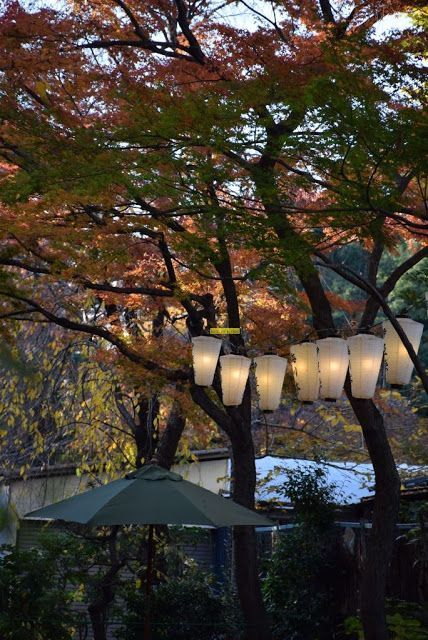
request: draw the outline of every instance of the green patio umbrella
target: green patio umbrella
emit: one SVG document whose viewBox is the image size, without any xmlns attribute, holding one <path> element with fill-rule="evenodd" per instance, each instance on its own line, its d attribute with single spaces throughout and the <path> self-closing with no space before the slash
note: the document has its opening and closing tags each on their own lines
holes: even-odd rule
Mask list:
<svg viewBox="0 0 428 640">
<path fill-rule="evenodd" d="M 25 518 L 40 519 L 61 520 L 91 525 L 160 524 L 223 527 L 242 525 L 271 526 L 272 522 L 263 516 L 232 501 L 185 480 L 179 475 L 152 464 L 150 464 L 122 478 L 109 483 L 26 514 Z"/>
<path fill-rule="evenodd" d="M 272 526 L 272 521 L 265 517 L 232 501 L 185 480 L 178 474 L 168 471 L 154 464 L 149 464 L 120 479 L 29 513 L 25 517 L 30 519 L 58 520 L 81 523 L 92 526 L 101 525 L 123 525 L 130 524 L 149 525 L 146 591 L 149 598 L 151 590 L 153 563 L 155 549 L 153 525 L 188 525 L 214 527 L 224 527 L 245 525 Z M 150 617 L 146 617 L 144 638 L 148 640 L 150 636 Z"/>
</svg>

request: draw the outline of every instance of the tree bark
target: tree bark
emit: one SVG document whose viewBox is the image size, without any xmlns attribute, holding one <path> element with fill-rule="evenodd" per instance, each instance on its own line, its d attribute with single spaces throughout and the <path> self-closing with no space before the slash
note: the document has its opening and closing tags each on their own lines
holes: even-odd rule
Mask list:
<svg viewBox="0 0 428 640">
<path fill-rule="evenodd" d="M 103 607 L 98 607 L 94 605 L 90 605 L 88 608 L 88 611 L 91 622 L 93 636 L 94 640 L 106 640 L 105 617 L 105 612 Z"/>
<path fill-rule="evenodd" d="M 249 381 L 247 383 L 242 404 L 238 407 L 226 407 L 222 409 L 209 398 L 202 389 L 195 386 L 191 389 L 193 399 L 216 423 L 229 437 L 232 450 L 232 496 L 235 501 L 250 509 L 254 509 L 256 480 L 255 454 L 251 428 L 251 391 Z M 233 535 L 234 563 L 237 590 L 246 627 L 244 640 L 270 640 L 271 636 L 269 623 L 262 596 L 258 566 L 256 533 L 254 527 L 234 527 Z M 219 207 L 217 214 L 218 259 L 213 263 L 221 280 L 226 303 L 229 327 L 240 327 L 240 306 L 224 231 L 223 222 Z M 245 354 L 245 345 L 242 335 L 231 335 L 229 341 L 236 353 Z M 214 381 L 214 387 L 220 401 L 222 397 L 218 371 Z M 195 336 L 195 326 L 189 324 L 189 331 Z M 215 319 L 215 310 L 210 316 L 210 320 Z M 217 199 L 212 189 L 213 200 Z M 214 304 L 211 298 L 209 304 Z"/>
<path fill-rule="evenodd" d="M 155 395 L 151 397 L 141 397 L 138 406 L 138 414 L 133 436 L 135 441 L 136 449 L 135 464 L 137 468 L 141 468 L 143 461 L 146 463 L 154 456 L 158 443 L 158 434 L 157 421 L 160 409 L 159 398 Z"/>
<path fill-rule="evenodd" d="M 260 581 L 256 532 L 254 527 L 246 526 L 238 526 L 233 528 L 233 551 L 236 585 L 246 627 L 245 632 L 245 640 L 270 640 L 271 635 L 269 622 L 263 600 Z M 232 422 L 228 430 L 232 452 L 232 482 L 231 491 L 233 500 L 247 508 L 254 509 L 255 505 L 256 473 L 255 454 L 251 428 L 251 393 L 250 382 L 247 383 L 242 404 L 238 407 L 227 407 L 227 413 Z"/>
<path fill-rule="evenodd" d="M 181 436 L 184 430 L 186 422 L 186 419 L 178 402 L 174 402 L 170 412 L 166 426 L 161 438 L 156 452 L 156 456 L 159 465 L 167 469 L 170 469 L 173 463 Z"/>
<path fill-rule="evenodd" d="M 375 493 L 371 532 L 370 532 L 366 556 L 363 563 L 360 590 L 361 616 L 366 640 L 389 640 L 385 610 L 386 580 L 393 549 L 400 497 L 400 481 L 385 429 L 383 418 L 372 400 L 357 399 L 352 396 L 349 373 L 344 387 L 349 401 L 360 424 L 375 474 Z M 314 325 L 321 337 L 334 334 L 334 326 L 330 304 L 324 293 L 318 274 L 304 272 L 299 275 L 310 302 L 313 313 Z"/>
<path fill-rule="evenodd" d="M 256 479 L 255 455 L 251 429 L 251 394 L 250 385 L 247 381 L 243 402 L 239 407 L 228 407 L 226 412 L 210 399 L 201 387 L 194 385 L 191 391 L 194 400 L 217 424 L 228 436 L 231 444 L 232 454 L 232 498 L 238 503 L 250 509 L 254 508 Z M 234 564 L 236 584 L 242 612 L 246 627 L 244 640 L 270 640 L 271 636 L 269 621 L 263 601 L 261 589 L 257 553 L 257 541 L 254 527 L 235 527 L 233 533 Z M 218 381 L 214 380 L 215 388 Z"/>
<path fill-rule="evenodd" d="M 386 585 L 388 569 L 392 554 L 400 501 L 400 480 L 385 430 L 383 418 L 372 401 L 353 398 L 350 392 L 350 381 L 348 376 L 345 389 L 354 412 L 361 426 L 366 444 L 375 471 L 375 494 L 372 519 L 372 527 L 363 564 L 360 591 L 360 604 L 365 640 L 389 640 L 390 636 L 387 630 L 385 607 Z"/>
<path fill-rule="evenodd" d="M 260 584 L 256 533 L 254 527 L 240 526 L 233 529 L 233 551 L 235 566 L 235 574 L 239 598 L 246 625 L 245 640 L 268 640 L 271 636 L 267 614 L 264 606 Z M 254 508 L 254 498 L 256 479 L 255 457 L 250 425 L 242 424 L 242 437 L 231 437 L 233 473 L 232 498 L 237 502 L 248 508 Z"/>
</svg>

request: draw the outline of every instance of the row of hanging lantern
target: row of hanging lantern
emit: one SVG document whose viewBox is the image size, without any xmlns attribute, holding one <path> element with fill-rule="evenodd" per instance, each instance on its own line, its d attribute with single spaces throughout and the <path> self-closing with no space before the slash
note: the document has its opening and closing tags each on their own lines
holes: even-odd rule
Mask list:
<svg viewBox="0 0 428 640">
<path fill-rule="evenodd" d="M 304 342 L 291 346 L 290 353 L 293 373 L 299 401 L 312 402 L 319 398 L 333 401 L 341 397 L 348 368 L 350 372 L 352 395 L 356 398 L 373 398 L 384 354 L 386 365 L 386 381 L 394 387 L 409 384 L 413 369 L 413 364 L 400 338 L 390 322 L 386 320 L 383 324 L 384 339 L 368 333 L 363 333 L 344 339 L 336 337 L 323 338 L 314 342 Z M 240 355 L 220 355 L 222 340 L 210 336 L 192 337 L 192 346 L 195 383 L 202 386 L 212 386 L 217 364 L 219 360 L 223 402 L 225 406 L 236 406 L 241 404 L 251 365 L 251 359 Z M 261 410 L 272 411 L 278 408 L 288 359 L 274 355 L 264 355 L 254 358 L 256 383 L 259 396 L 259 406 Z M 415 351 L 419 348 L 424 325 L 403 317 L 397 319 Z"/>
</svg>

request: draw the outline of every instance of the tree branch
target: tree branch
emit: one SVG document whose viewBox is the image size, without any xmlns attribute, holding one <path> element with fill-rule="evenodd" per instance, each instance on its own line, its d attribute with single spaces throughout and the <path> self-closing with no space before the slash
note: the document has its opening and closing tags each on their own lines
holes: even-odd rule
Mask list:
<svg viewBox="0 0 428 640">
<path fill-rule="evenodd" d="M 389 276 L 382 285 L 379 290 L 381 294 L 385 297 L 389 295 L 394 288 L 399 279 L 409 270 L 417 264 L 422 260 L 428 257 L 428 245 L 411 256 L 396 268 Z"/>
<path fill-rule="evenodd" d="M 190 387 L 190 391 L 192 399 L 217 425 L 221 427 L 226 434 L 230 435 L 232 430 L 232 420 L 222 409 L 209 398 L 203 388 L 193 383 Z"/>
<path fill-rule="evenodd" d="M 131 361 L 135 363 L 143 366 L 149 371 L 157 371 L 163 375 L 169 381 L 188 380 L 190 376 L 189 371 L 183 370 L 172 370 L 166 369 L 155 362 L 146 359 L 136 352 L 128 347 L 124 341 L 103 327 L 77 322 L 57 315 L 43 307 L 33 300 L 9 291 L 0 291 L 0 295 L 9 298 L 23 302 L 46 318 L 51 322 L 68 330 L 80 332 L 99 337 L 105 340 L 116 347 L 121 353 Z"/>
<path fill-rule="evenodd" d="M 400 338 L 421 380 L 425 390 L 428 394 L 428 377 L 422 364 L 406 334 L 392 312 L 384 297 L 376 287 L 348 268 L 342 265 L 337 265 L 325 259 L 325 263 L 319 263 L 319 265 L 331 269 L 376 299 L 388 319 Z"/>
<path fill-rule="evenodd" d="M 428 247 L 424 247 L 406 260 L 394 270 L 379 289 L 380 294 L 385 298 L 392 292 L 397 282 L 406 272 L 412 268 L 422 260 L 428 257 Z M 372 297 L 369 297 L 366 303 L 365 309 L 361 319 L 360 325 L 363 327 L 368 326 L 374 323 L 375 318 L 380 306 L 378 300 Z"/>
<path fill-rule="evenodd" d="M 122 0 L 113 0 L 124 12 L 126 14 L 134 28 L 134 31 L 137 36 L 140 37 L 143 42 L 147 41 L 147 36 L 144 32 L 136 17 L 133 13 L 128 5 Z"/>
<path fill-rule="evenodd" d="M 137 294 L 146 295 L 154 297 L 173 297 L 173 289 L 160 289 L 148 287 L 130 286 L 123 286 L 111 285 L 108 283 L 94 283 L 83 279 L 82 283 L 85 288 L 91 290 L 102 291 L 123 294 Z"/>
<path fill-rule="evenodd" d="M 331 6 L 330 1 L 328 0 L 319 0 L 320 7 L 323 18 L 326 23 L 330 24 L 334 24 L 336 23 Z"/>
<path fill-rule="evenodd" d="M 201 49 L 198 41 L 191 30 L 188 18 L 188 14 L 186 4 L 184 0 L 175 0 L 175 4 L 177 8 L 179 25 L 183 34 L 189 43 L 189 52 L 193 57 L 195 61 L 202 65 L 205 63 L 205 56 Z"/>
<path fill-rule="evenodd" d="M 149 40 L 145 42 L 140 40 L 122 39 L 116 39 L 114 40 L 95 40 L 85 44 L 78 45 L 77 49 L 107 49 L 117 47 L 133 47 L 147 50 L 153 53 L 167 57 L 184 60 L 193 63 L 199 63 L 192 56 L 182 54 L 177 52 L 176 49 L 186 50 L 186 48 L 178 45 L 178 44 L 155 42 Z M 167 48 L 175 49 L 172 51 L 166 51 Z"/>
<path fill-rule="evenodd" d="M 10 258 L 0 258 L 0 265 L 13 267 L 37 274 L 49 274 L 50 272 L 47 267 L 38 266 L 29 264 L 16 259 Z"/>
</svg>

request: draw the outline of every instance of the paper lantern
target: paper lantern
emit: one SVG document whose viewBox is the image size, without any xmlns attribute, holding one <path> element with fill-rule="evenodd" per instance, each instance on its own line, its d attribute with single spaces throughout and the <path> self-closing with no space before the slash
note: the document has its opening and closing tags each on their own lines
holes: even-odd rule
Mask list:
<svg viewBox="0 0 428 640">
<path fill-rule="evenodd" d="M 409 384 L 412 374 L 413 368 L 413 364 L 401 340 L 390 321 L 384 321 L 383 326 L 385 335 L 386 380 L 389 384 L 399 386 Z M 423 331 L 424 325 L 409 318 L 396 318 L 417 354 Z"/>
<path fill-rule="evenodd" d="M 312 402 L 318 399 L 320 385 L 318 364 L 317 347 L 315 343 L 307 342 L 294 345 L 290 350 L 293 372 L 297 393 L 298 399 L 303 402 Z"/>
<path fill-rule="evenodd" d="M 208 386 L 212 385 L 222 343 L 219 339 L 207 336 L 201 336 L 192 338 L 192 348 L 194 375 L 196 384 L 202 386 Z"/>
<path fill-rule="evenodd" d="M 334 401 L 341 396 L 349 362 L 348 348 L 345 340 L 334 337 L 317 340 L 320 383 L 320 397 L 326 400 Z"/>
<path fill-rule="evenodd" d="M 381 338 L 368 334 L 360 334 L 348 338 L 347 343 L 349 351 L 349 363 L 351 379 L 351 388 L 353 397 L 368 399 L 373 397 L 375 391 L 383 356 L 384 348 L 384 342 Z"/>
<path fill-rule="evenodd" d="M 255 373 L 257 388 L 259 396 L 259 408 L 264 411 L 273 411 L 278 408 L 287 365 L 287 359 L 274 355 L 265 355 L 253 359 L 256 365 Z"/>
<path fill-rule="evenodd" d="M 243 356 L 233 355 L 220 356 L 221 376 L 221 381 L 223 400 L 224 406 L 232 406 L 241 405 L 244 392 L 248 377 L 251 360 Z"/>
</svg>

